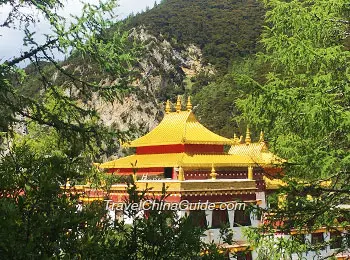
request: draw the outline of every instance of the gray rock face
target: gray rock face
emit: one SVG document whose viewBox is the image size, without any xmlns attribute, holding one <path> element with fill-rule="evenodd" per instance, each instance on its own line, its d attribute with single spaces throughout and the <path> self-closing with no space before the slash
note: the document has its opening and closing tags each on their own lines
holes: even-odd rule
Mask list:
<svg viewBox="0 0 350 260">
<path fill-rule="evenodd" d="M 164 39 L 162 35 L 156 36 L 149 34 L 144 27 L 140 27 L 132 29 L 129 35 L 131 41 L 137 41 L 142 47 L 142 54 L 133 68 L 133 72 L 137 75 L 131 85 L 132 92 L 125 94 L 121 94 L 114 100 L 107 102 L 95 93 L 91 93 L 92 97 L 91 101 L 85 100 L 81 97 L 80 91 L 56 70 L 51 76 L 51 80 L 56 84 L 62 86 L 65 95 L 74 97 L 79 100 L 79 104 L 83 107 L 96 109 L 99 114 L 102 123 L 106 126 L 119 131 L 124 131 L 133 130 L 132 135 L 129 139 L 133 139 L 148 132 L 154 128 L 164 116 L 164 106 L 167 99 L 175 102 L 177 95 L 183 95 L 190 79 L 203 71 L 210 73 L 212 70 L 210 66 L 203 66 L 202 61 L 202 54 L 200 48 L 192 44 L 187 46 L 174 48 L 171 43 Z M 104 86 L 111 86 L 116 83 L 118 83 L 118 79 L 111 79 L 109 75 L 101 75 L 94 69 L 93 64 L 87 63 L 73 63 L 69 60 L 61 67 L 64 69 L 88 79 L 88 76 L 92 76 L 93 80 Z M 25 134 L 26 130 L 26 126 L 20 123 L 16 127 L 18 132 Z M 115 140 L 116 153 L 120 155 L 119 140 Z"/>
<path fill-rule="evenodd" d="M 138 62 L 137 69 L 139 76 L 133 84 L 135 91 L 131 94 L 124 97 L 121 102 L 117 100 L 111 103 L 106 103 L 97 98 L 94 100 L 95 106 L 100 114 L 101 118 L 105 125 L 116 127 L 121 130 L 128 130 L 131 126 L 139 130 L 138 135 L 144 134 L 154 128 L 159 122 L 163 115 L 165 101 L 170 97 L 174 97 L 174 94 L 183 94 L 185 90 L 185 78 L 192 77 L 203 71 L 211 73 L 213 71 L 210 66 L 203 66 L 202 61 L 202 54 L 200 49 L 194 45 L 187 46 L 180 50 L 175 49 L 169 42 L 163 39 L 149 34 L 143 27 L 131 30 L 130 37 L 139 42 L 145 47 L 143 56 Z"/>
</svg>

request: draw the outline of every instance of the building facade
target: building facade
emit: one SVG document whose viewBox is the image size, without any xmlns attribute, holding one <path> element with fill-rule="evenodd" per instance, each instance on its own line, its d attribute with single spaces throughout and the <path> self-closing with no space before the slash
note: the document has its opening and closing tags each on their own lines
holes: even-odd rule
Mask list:
<svg viewBox="0 0 350 260">
<path fill-rule="evenodd" d="M 99 168 L 109 174 L 124 176 L 132 175 L 139 191 L 147 190 L 146 197 L 159 198 L 164 194 L 164 186 L 166 195 L 165 202 L 183 206 L 178 212 L 179 216 L 194 214 L 199 225 L 208 228 L 203 239 L 207 242 L 213 241 L 218 244 L 222 244 L 220 236 L 220 227 L 226 225 L 233 230 L 235 243 L 231 245 L 223 245 L 232 253 L 242 252 L 236 259 L 256 259 L 256 252 L 250 248 L 242 232 L 246 226 L 258 227 L 264 219 L 245 210 L 252 205 L 257 205 L 264 208 L 269 206 L 267 199 L 269 194 L 280 187 L 284 183 L 274 178 L 282 173 L 282 165 L 284 161 L 273 154 L 269 150 L 262 131 L 257 142 L 253 142 L 248 128 L 245 137 L 228 139 L 212 132 L 199 123 L 192 111 L 192 105 L 189 97 L 184 110 L 179 97 L 173 110 L 169 101 L 166 105 L 165 115 L 160 124 L 147 134 L 125 145 L 136 149 L 135 154 L 100 164 Z M 116 205 L 123 202 L 127 195 L 127 184 L 112 184 L 107 204 L 111 209 L 111 218 L 124 217 L 109 205 Z M 102 199 L 106 194 L 100 191 L 91 189 L 87 186 L 80 186 L 76 188 L 87 195 L 86 200 Z M 305 239 L 314 240 L 327 240 L 333 235 L 325 230 L 320 230 L 312 234 L 305 234 Z M 334 248 L 330 246 L 324 249 L 323 255 L 332 255 Z M 306 259 L 314 259 L 314 253 L 305 254 Z M 281 235 L 276 233 L 276 238 Z"/>
</svg>

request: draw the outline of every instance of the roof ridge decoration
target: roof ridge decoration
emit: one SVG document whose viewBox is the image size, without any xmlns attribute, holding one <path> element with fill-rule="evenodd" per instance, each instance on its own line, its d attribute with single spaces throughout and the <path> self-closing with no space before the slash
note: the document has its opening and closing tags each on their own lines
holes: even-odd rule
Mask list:
<svg viewBox="0 0 350 260">
<path fill-rule="evenodd" d="M 167 100 L 165 110 L 166 114 L 169 114 L 171 111 L 170 100 Z"/>
<path fill-rule="evenodd" d="M 247 127 L 246 136 L 245 142 L 247 145 L 251 144 L 251 139 L 249 126 Z"/>
<path fill-rule="evenodd" d="M 265 142 L 264 138 L 264 134 L 263 130 L 261 130 L 260 135 L 259 141 L 260 143 Z"/>
<path fill-rule="evenodd" d="M 177 98 L 176 108 L 176 112 L 179 113 L 180 112 L 182 107 L 181 101 L 181 97 L 179 94 Z"/>
<path fill-rule="evenodd" d="M 192 107 L 191 98 L 189 95 L 186 108 L 188 112 L 189 110 L 189 112 L 192 111 Z"/>
<path fill-rule="evenodd" d="M 216 180 L 217 176 L 217 174 L 214 167 L 214 163 L 212 163 L 212 167 L 211 171 L 210 176 L 212 180 Z"/>
<path fill-rule="evenodd" d="M 237 136 L 235 132 L 233 138 L 233 143 L 236 144 L 239 142 L 239 138 Z"/>
</svg>

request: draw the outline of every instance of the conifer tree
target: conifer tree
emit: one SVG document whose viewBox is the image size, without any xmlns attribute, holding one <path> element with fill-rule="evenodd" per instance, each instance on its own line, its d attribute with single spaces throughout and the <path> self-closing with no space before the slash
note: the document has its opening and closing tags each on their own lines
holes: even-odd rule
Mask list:
<svg viewBox="0 0 350 260">
<path fill-rule="evenodd" d="M 350 185 L 350 90 L 349 51 L 345 45 L 349 32 L 349 3 L 345 0 L 310 1 L 306 0 L 265 0 L 264 3 L 268 11 L 265 20 L 266 25 L 262 38 L 265 50 L 259 57 L 269 70 L 265 75 L 265 82 L 260 84 L 252 78 L 241 77 L 241 83 L 245 85 L 250 93 L 247 98 L 242 99 L 237 103 L 243 112 L 242 118 L 257 129 L 265 129 L 271 146 L 276 154 L 287 159 L 283 176 L 288 185 L 280 190 L 286 199 L 282 208 L 273 208 L 266 213 L 276 213 L 275 217 L 283 220 L 282 231 L 288 232 L 292 229 L 304 229 L 311 231 L 325 226 L 331 233 L 335 226 L 346 227 L 350 221 L 350 212 L 342 206 L 349 203 Z M 343 248 L 350 245 L 343 244 Z"/>
<path fill-rule="evenodd" d="M 98 154 L 102 144 L 113 143 L 116 138 L 124 138 L 117 128 L 112 131 L 101 124 L 97 111 L 89 105 L 94 98 L 101 97 L 108 101 L 120 97 L 121 93 L 127 90 L 132 77 L 129 71 L 135 57 L 134 42 L 130 42 L 127 33 L 122 32 L 113 17 L 117 2 L 113 0 L 93 5 L 86 4 L 82 15 L 70 24 L 56 13 L 63 5 L 63 1 L 55 0 L 29 1 L 15 1 L 5 0 L 0 3 L 0 8 L 6 4 L 13 8 L 0 26 L 16 29 L 19 24 L 24 27 L 24 43 L 29 46 L 29 50 L 12 59 L 1 61 L 0 68 L 0 252 L 0 259 L 203 259 L 212 259 L 211 254 L 200 255 L 209 246 L 201 242 L 202 230 L 195 230 L 185 218 L 169 224 L 165 220 L 170 215 L 154 213 L 154 218 L 138 218 L 132 227 L 117 222 L 111 223 L 105 208 L 105 204 L 97 201 L 80 208 L 79 203 L 80 199 L 75 190 L 76 185 L 91 183 L 92 187 L 108 190 L 108 186 L 118 180 L 97 171 L 92 165 Z M 51 26 L 52 30 L 44 43 L 39 44 L 30 28 L 36 21 L 36 16 L 22 11 L 22 7 L 32 8 L 44 16 Z M 94 81 L 94 74 L 104 74 L 113 84 L 103 84 Z M 33 93 L 24 88 L 25 82 L 38 80 L 37 89 Z M 57 51 L 65 54 L 70 52 L 71 56 L 64 62 L 57 62 L 54 55 Z M 129 191 L 133 198 L 142 199 L 134 185 L 130 185 Z M 56 85 L 54 77 L 63 77 L 63 85 Z M 31 66 L 25 70 L 20 67 L 24 61 L 30 62 Z M 73 70 L 69 67 L 79 60 L 79 69 Z M 39 76 L 33 77 L 27 75 L 28 70 Z M 212 246 L 213 252 L 217 253 L 216 247 Z M 25 134 L 21 133 L 21 128 L 25 130 Z M 217 259 L 223 258 L 221 253 Z"/>
</svg>

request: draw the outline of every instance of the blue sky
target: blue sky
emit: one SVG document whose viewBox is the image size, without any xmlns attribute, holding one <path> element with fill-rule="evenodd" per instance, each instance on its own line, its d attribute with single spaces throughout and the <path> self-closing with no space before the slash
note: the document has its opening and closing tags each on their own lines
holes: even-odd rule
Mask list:
<svg viewBox="0 0 350 260">
<path fill-rule="evenodd" d="M 0 28 L 0 63 L 4 62 L 3 61 L 19 55 L 22 49 L 22 44 L 23 34 L 22 32 L 8 29 Z M 123 0 L 119 0 L 120 8 L 119 6 L 118 13 L 122 19 L 132 12 L 136 14 L 136 13 L 146 9 L 146 7 L 153 7 L 155 0 Z M 81 9 L 81 5 L 79 0 L 67 0 L 64 8 L 61 13 L 66 17 L 69 17 L 69 14 L 73 14 L 78 15 Z M 45 33 L 49 32 L 49 27 L 47 23 L 41 22 L 35 26 L 35 31 L 37 32 L 38 38 Z M 2 18 L 8 11 L 10 7 L 6 6 L 0 5 L 0 23 Z M 96 0 L 84 0 L 84 2 L 95 3 L 99 2 Z M 158 2 L 160 0 L 156 0 Z"/>
</svg>

